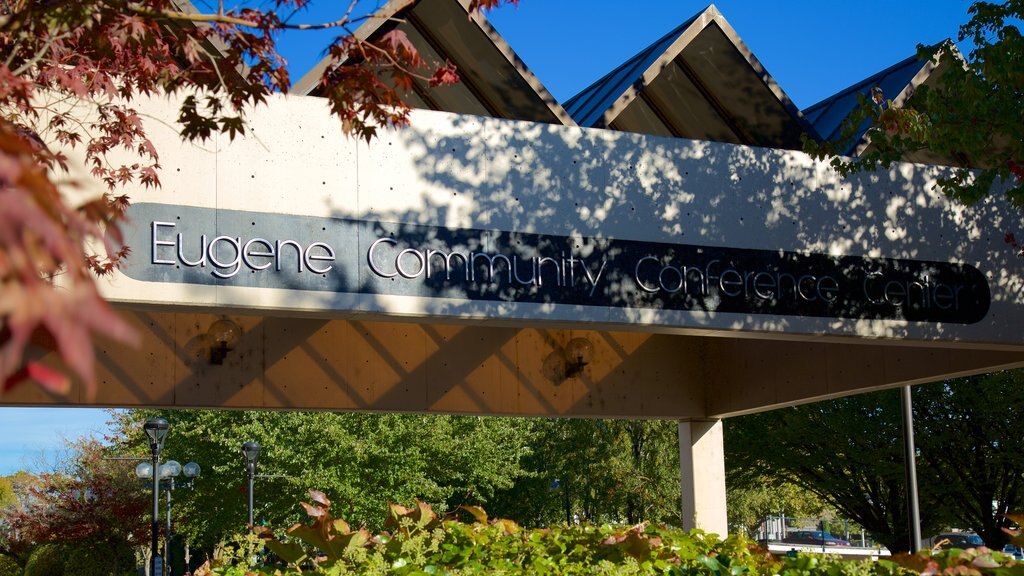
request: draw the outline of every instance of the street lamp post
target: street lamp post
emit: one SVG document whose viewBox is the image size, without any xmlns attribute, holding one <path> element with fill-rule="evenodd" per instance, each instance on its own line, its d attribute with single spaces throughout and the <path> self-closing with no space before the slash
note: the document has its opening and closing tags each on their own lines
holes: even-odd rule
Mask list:
<svg viewBox="0 0 1024 576">
<path fill-rule="evenodd" d="M 199 477 L 201 473 L 200 465 L 193 461 L 184 465 L 183 469 L 183 473 L 187 480 L 185 483 L 188 487 L 193 488 L 195 479 Z M 188 571 L 189 555 L 187 543 L 186 542 L 185 551 L 185 566 L 186 574 Z M 170 517 L 170 505 L 168 505 L 168 517 Z"/>
<path fill-rule="evenodd" d="M 167 576 L 173 576 L 172 553 L 172 528 L 171 521 L 172 499 L 172 493 L 175 487 L 175 477 L 181 474 L 182 467 L 176 460 L 171 460 L 160 466 L 160 479 L 167 479 L 167 487 L 166 494 L 167 500 L 166 527 L 164 547 L 164 564 L 166 567 Z"/>
<path fill-rule="evenodd" d="M 247 493 L 248 497 L 248 525 L 251 530 L 254 526 L 254 497 L 253 493 L 256 464 L 260 453 L 260 446 L 257 442 L 247 441 L 242 445 L 241 450 L 245 460 L 248 485 Z"/>
<path fill-rule="evenodd" d="M 183 472 L 187 479 L 187 485 L 191 486 L 195 478 L 200 475 L 201 470 L 198 464 L 194 462 L 190 462 L 183 467 L 177 461 L 171 460 L 159 466 L 157 476 L 159 481 L 166 480 L 167 510 L 163 565 L 165 567 L 167 576 L 172 576 L 173 571 L 172 564 L 172 526 L 171 522 L 172 506 L 172 492 L 176 486 L 175 478 Z M 148 480 L 153 478 L 153 465 L 147 462 L 138 464 L 135 473 L 141 479 Z"/>
<path fill-rule="evenodd" d="M 160 418 L 147 419 L 143 427 L 150 445 L 152 461 L 151 465 L 153 505 L 152 510 L 151 568 L 150 576 L 158 576 L 158 556 L 159 508 L 159 482 L 160 478 L 159 467 L 160 452 L 169 429 L 167 420 Z"/>
<path fill-rule="evenodd" d="M 172 526 L 171 521 L 172 499 L 172 493 L 176 486 L 175 478 L 183 473 L 187 479 L 187 484 L 191 486 L 195 478 L 199 476 L 201 472 L 200 466 L 194 462 L 190 462 L 182 467 L 177 461 L 171 460 L 160 467 L 161 477 L 168 481 L 167 490 L 167 509 L 165 543 L 165 562 L 168 576 L 173 576 L 172 553 Z"/>
</svg>

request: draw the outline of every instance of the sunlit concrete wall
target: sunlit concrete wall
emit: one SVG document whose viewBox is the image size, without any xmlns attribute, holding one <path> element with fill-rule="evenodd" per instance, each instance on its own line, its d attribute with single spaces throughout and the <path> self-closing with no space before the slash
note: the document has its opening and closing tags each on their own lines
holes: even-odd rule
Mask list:
<svg viewBox="0 0 1024 576">
<path fill-rule="evenodd" d="M 230 141 L 225 135 L 201 144 L 182 144 L 173 127 L 174 107 L 158 101 L 152 113 L 167 120 L 146 123 L 161 156 L 163 188 L 132 192 L 133 201 L 248 211 L 577 237 L 598 237 L 664 243 L 964 263 L 978 268 L 988 278 L 993 302 L 983 321 L 965 325 L 889 320 L 843 319 L 639 308 L 473 301 L 457 299 L 240 288 L 227 281 L 215 286 L 139 282 L 120 274 L 104 286 L 105 295 L 120 303 L 288 311 L 330 315 L 360 311 L 385 317 L 430 320 L 501 318 L 531 325 L 548 322 L 614 329 L 703 334 L 826 335 L 1018 345 L 1022 298 L 1021 265 L 1003 240 L 1004 231 L 1018 221 L 1002 202 L 993 201 L 971 208 L 953 205 L 933 189 L 939 169 L 903 163 L 884 173 L 862 175 L 847 181 L 803 153 L 429 112 L 415 112 L 409 128 L 383 132 L 371 145 L 345 138 L 319 98 L 276 97 L 253 113 L 251 135 Z M 138 245 L 129 267 L 147 265 L 148 247 Z"/>
</svg>

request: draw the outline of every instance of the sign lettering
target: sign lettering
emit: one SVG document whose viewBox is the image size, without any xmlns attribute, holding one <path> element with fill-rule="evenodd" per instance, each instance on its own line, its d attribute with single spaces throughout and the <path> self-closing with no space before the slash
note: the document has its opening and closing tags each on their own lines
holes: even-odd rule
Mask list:
<svg viewBox="0 0 1024 576">
<path fill-rule="evenodd" d="M 124 273 L 139 280 L 439 298 L 675 310 L 709 313 L 761 314 L 970 324 L 985 318 L 991 301 L 987 279 L 977 268 L 964 264 L 853 256 L 834 256 L 786 251 L 684 245 L 601 238 L 570 237 L 498 231 L 468 230 L 334 218 L 319 218 L 137 203 L 131 209 L 136 226 L 129 234 L 129 245 L 150 247 L 147 261 L 131 261 Z"/>
</svg>

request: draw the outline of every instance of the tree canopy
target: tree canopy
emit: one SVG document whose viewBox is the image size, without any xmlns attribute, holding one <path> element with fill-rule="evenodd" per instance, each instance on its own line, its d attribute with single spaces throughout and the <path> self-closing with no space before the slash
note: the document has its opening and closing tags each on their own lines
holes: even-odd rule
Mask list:
<svg viewBox="0 0 1024 576">
<path fill-rule="evenodd" d="M 255 523 L 286 526 L 302 517 L 297 504 L 311 488 L 321 491 L 333 502 L 332 510 L 351 524 L 379 531 L 386 521 L 389 502 L 410 506 L 417 500 L 428 503 L 441 513 L 452 513 L 462 506 L 481 506 L 492 515 L 539 527 L 566 522 L 566 497 L 573 521 L 636 523 L 647 521 L 679 524 L 678 444 L 676 422 L 512 418 L 422 415 L 313 413 L 193 410 L 189 411 L 134 410 L 120 413 L 112 450 L 118 454 L 142 456 L 147 452 L 141 429 L 143 419 L 160 415 L 172 423 L 161 458 L 196 462 L 203 472 L 190 488 L 174 490 L 176 532 L 184 534 L 195 547 L 211 551 L 222 537 L 245 531 L 247 509 L 246 478 L 240 447 L 247 440 L 261 444 L 254 489 Z"/>
<path fill-rule="evenodd" d="M 255 522 L 281 526 L 300 519 L 297 504 L 310 489 L 321 490 L 331 498 L 338 514 L 354 524 L 382 528 L 388 502 L 411 504 L 416 499 L 432 502 L 442 512 L 463 504 L 488 505 L 497 491 L 508 487 L 524 472 L 521 462 L 530 449 L 524 444 L 527 421 L 511 419 L 443 416 L 430 417 L 387 414 L 359 414 L 235 411 L 142 411 L 121 412 L 115 448 L 124 453 L 137 453 L 146 447 L 140 424 L 145 418 L 160 415 L 172 423 L 162 458 L 198 462 L 203 470 L 191 489 L 174 491 L 177 513 L 184 520 L 179 531 L 188 535 L 193 544 L 209 549 L 223 536 L 245 530 L 247 509 L 246 478 L 240 447 L 247 440 L 261 444 L 254 485 Z"/>
<path fill-rule="evenodd" d="M 730 481 L 741 487 L 762 482 L 763 476 L 778 477 L 813 492 L 850 519 L 863 526 L 892 551 L 908 550 L 909 542 L 899 394 L 889 390 L 736 418 L 726 422 L 726 452 Z M 928 536 L 947 526 L 975 530 L 992 548 L 1001 548 L 1008 538 L 1002 528 L 1011 525 L 1004 514 L 1024 509 L 1021 481 L 1024 473 L 1024 372 L 1010 371 L 916 386 L 913 397 L 922 533 Z"/>
<path fill-rule="evenodd" d="M 1006 514 L 1017 514 L 1024 510 L 1024 371 L 1007 371 L 915 387 L 914 400 L 916 443 L 919 451 L 918 478 L 928 486 L 949 524 L 973 528 L 991 547 L 1000 548 L 1008 539 L 1003 529 L 1013 525 Z"/>
<path fill-rule="evenodd" d="M 18 505 L 5 508 L 3 515 L 3 540 L 7 540 L 7 547 L 23 554 L 27 549 L 44 543 L 67 544 L 93 550 L 109 562 L 112 573 L 119 574 L 130 566 L 119 566 L 118 561 L 126 556 L 132 557 L 132 548 L 148 540 L 150 526 L 145 520 L 150 501 L 148 493 L 135 477 L 133 463 L 105 459 L 105 449 L 100 442 L 92 439 L 79 439 L 71 445 L 71 457 L 61 469 L 17 482 Z"/>
<path fill-rule="evenodd" d="M 899 403 L 895 391 L 865 394 L 726 420 L 726 460 L 731 482 L 741 486 L 762 482 L 764 477 L 777 478 L 810 491 L 873 534 L 875 539 L 893 551 L 910 549 L 909 542 Z M 922 506 L 922 524 L 931 532 L 939 526 L 934 506 Z"/>
</svg>

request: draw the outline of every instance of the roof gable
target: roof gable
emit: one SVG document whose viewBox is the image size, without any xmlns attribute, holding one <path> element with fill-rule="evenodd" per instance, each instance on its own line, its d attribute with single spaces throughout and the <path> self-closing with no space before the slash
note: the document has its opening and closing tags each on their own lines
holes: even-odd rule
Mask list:
<svg viewBox="0 0 1024 576">
<path fill-rule="evenodd" d="M 569 115 L 525 65 L 480 12 L 468 13 L 469 0 L 392 0 L 355 30 L 355 37 L 373 40 L 392 30 L 402 30 L 427 62 L 453 62 L 459 71 L 461 82 L 455 85 L 430 88 L 419 82 L 412 92 L 405 95 L 406 101 L 411 107 L 465 114 L 570 125 L 576 125 Z M 317 95 L 319 77 L 333 60 L 326 56 L 294 85 L 292 93 Z"/>
<path fill-rule="evenodd" d="M 917 87 L 930 81 L 937 76 L 936 72 L 939 67 L 934 58 L 923 60 L 915 54 L 805 109 L 802 114 L 813 124 L 821 140 L 833 140 L 839 137 L 843 124 L 858 106 L 861 97 L 870 97 L 872 90 L 876 87 L 880 88 L 885 98 L 892 100 L 894 106 L 902 106 L 910 99 Z M 863 152 L 868 144 L 865 133 L 870 124 L 866 121 L 860 128 L 856 138 L 843 153 L 847 155 L 857 155 Z M 939 46 L 933 49 L 933 55 L 938 56 Z"/>
<path fill-rule="evenodd" d="M 814 130 L 713 5 L 674 29 L 611 72 L 566 102 L 566 109 L 580 125 L 651 134 L 795 149 L 801 146 L 800 135 Z"/>
</svg>

